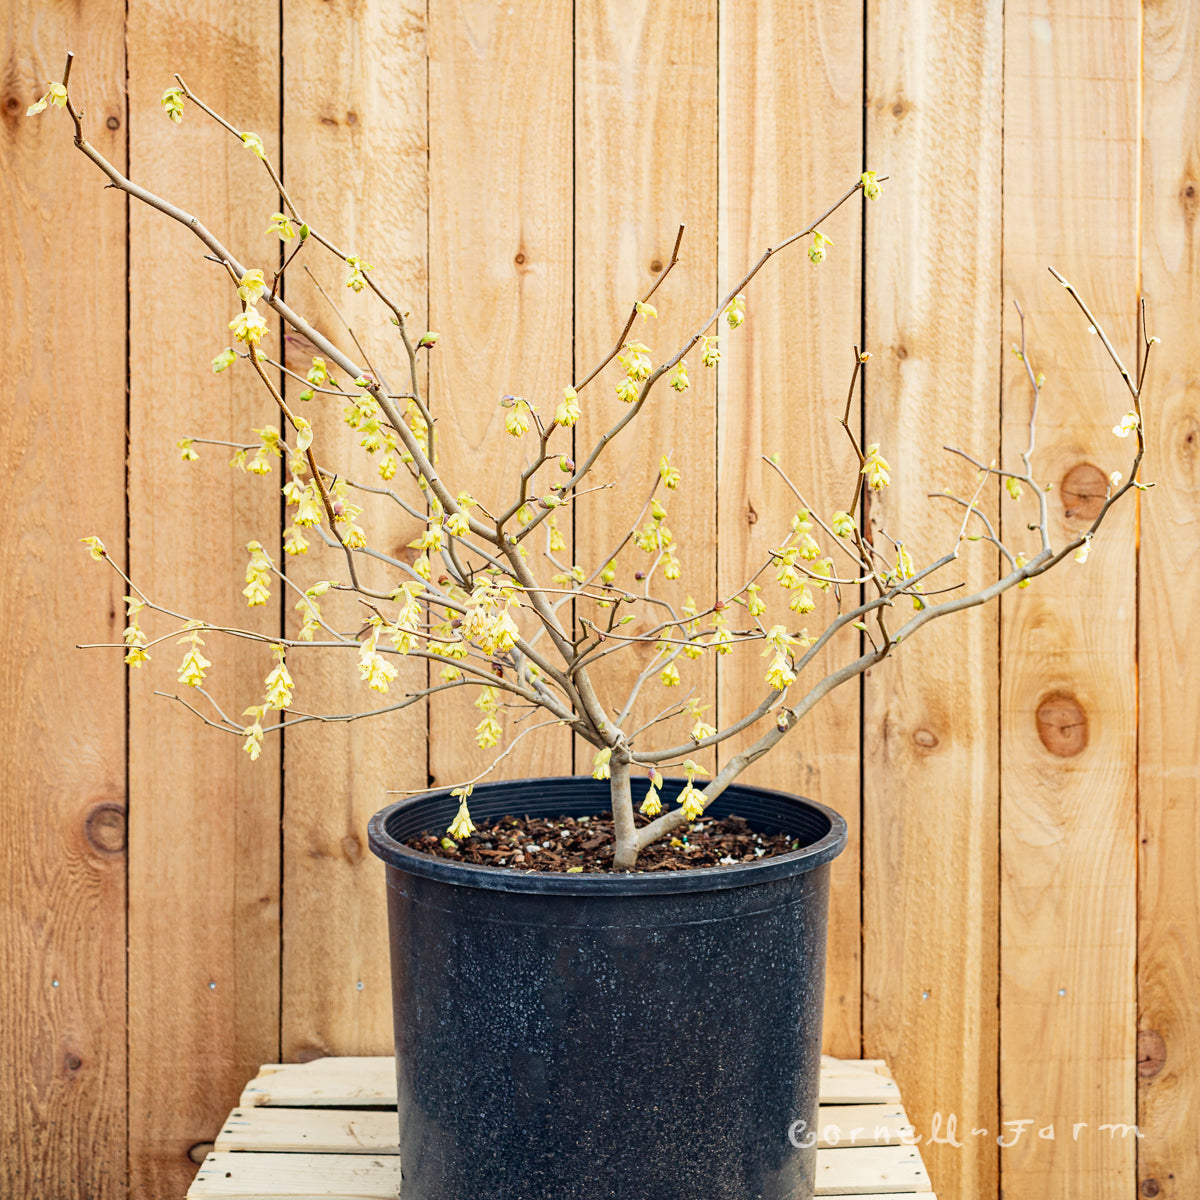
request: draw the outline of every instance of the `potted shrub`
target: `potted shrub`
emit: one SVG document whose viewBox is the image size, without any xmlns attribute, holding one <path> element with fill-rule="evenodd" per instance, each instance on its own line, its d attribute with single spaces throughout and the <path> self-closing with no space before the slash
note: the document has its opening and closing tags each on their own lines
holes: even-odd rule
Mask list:
<svg viewBox="0 0 1200 1200">
<path fill-rule="evenodd" d="M 287 661 L 311 645 L 348 653 L 368 693 L 388 694 L 400 656 L 426 659 L 440 680 L 388 709 L 466 687 L 475 693 L 480 747 L 499 747 L 494 763 L 452 787 L 396 801 L 370 821 L 371 848 L 387 863 L 404 1200 L 626 1197 L 789 1200 L 812 1196 L 829 863 L 845 845 L 845 822 L 820 804 L 739 783 L 744 768 L 777 746 L 823 697 L 894 653 L 930 622 L 989 601 L 1070 559 L 1082 563 L 1110 507 L 1141 484 L 1143 386 L 1151 344 L 1143 316 L 1136 369 L 1130 372 L 1072 284 L 1058 276 L 1128 385 L 1130 407 L 1113 429 L 1133 446 L 1127 478 L 1115 472 L 1092 525 L 1061 545 L 1052 544 L 1045 492 L 1033 469 L 1033 431 L 1019 462 L 1004 465 L 955 450 L 978 470 L 973 495 L 935 494 L 955 516 L 943 554 L 919 563 L 902 538 L 863 519 L 867 497 L 890 484 L 886 448 L 858 438 L 849 419 L 857 381 L 870 355 L 855 347 L 841 423 L 852 455 L 844 509 L 817 512 L 780 462 L 775 465 L 797 500 L 779 519 L 779 541 L 752 576 L 725 594 L 709 578 L 675 586 L 686 568 L 668 525 L 681 471 L 664 453 L 637 523 L 566 561 L 557 518 L 593 486 L 610 442 L 630 435 L 647 404 L 673 402 L 735 346 L 754 277 L 778 251 L 801 245 L 814 265 L 825 258 L 837 209 L 860 195 L 878 200 L 883 180 L 866 171 L 812 223 L 768 249 L 682 343 L 657 361 L 642 338 L 657 316 L 653 294 L 678 261 L 680 244 L 652 289 L 633 300 L 610 354 L 554 397 L 499 396 L 505 434 L 527 446 L 524 468 L 490 509 L 476 493 L 497 491 L 488 463 L 439 460 L 436 419 L 421 391 L 421 356 L 454 351 L 454 339 L 413 325 L 371 264 L 304 220 L 256 137 L 209 109 L 180 78 L 162 96 L 166 116 L 177 124 L 193 104 L 259 157 L 282 208 L 265 219 L 285 245 L 277 270 L 244 263 L 193 216 L 128 179 L 90 145 L 70 92 L 71 62 L 29 113 L 65 108 L 79 148 L 117 188 L 186 226 L 229 280 L 232 318 L 211 369 L 253 372 L 281 415 L 235 452 L 235 463 L 262 475 L 281 465 L 290 522 L 283 551 L 299 555 L 318 542 L 337 556 L 339 578 L 299 588 L 267 547 L 251 541 L 243 595 L 254 608 L 278 585 L 295 592 L 300 628 L 290 639 L 180 617 L 129 579 L 125 661 L 139 667 L 172 638 L 187 643 L 177 681 L 206 697 L 205 637 L 225 633 L 260 643 L 273 657 L 262 691 L 240 719 L 207 717 L 257 756 L 265 738 L 289 725 L 295 689 Z M 374 296 L 396 332 L 396 360 L 376 364 L 288 306 L 279 285 L 298 256 L 336 265 L 345 287 Z M 507 744 L 547 726 L 565 726 L 592 748 L 591 776 L 494 783 L 485 779 L 505 756 L 503 714 L 522 722 Z M 686 683 L 695 663 L 732 655 L 760 662 L 761 700 L 715 727 Z M 423 527 L 408 556 L 382 554 L 360 523 L 359 492 L 382 492 Z M 1034 548 L 1024 555 L 1003 542 L 988 505 L 1026 488 L 1040 499 Z M 338 407 L 364 450 L 353 462 L 330 462 L 308 411 Z M 948 571 L 971 543 L 982 543 L 1002 565 L 994 582 L 968 593 Z M 303 375 L 265 352 L 270 315 L 313 350 Z M 612 425 L 593 445 L 571 448 L 582 405 L 608 405 Z M 357 597 L 362 616 L 350 630 L 331 624 L 321 605 L 332 592 Z M 605 669 L 614 656 L 637 656 L 640 664 L 627 695 L 608 695 Z M 151 640 L 140 620 L 149 611 L 177 619 L 177 628 Z M 369 556 L 391 570 L 388 587 L 369 586 L 361 569 Z M 711 773 L 699 759 L 738 738 Z M 87 537 L 91 554 L 119 571 L 96 536 Z M 1020 345 L 1035 400 L 1042 381 Z M 182 438 L 183 459 L 197 457 L 200 438 Z M 660 733 L 683 716 L 687 734 Z"/>
</svg>

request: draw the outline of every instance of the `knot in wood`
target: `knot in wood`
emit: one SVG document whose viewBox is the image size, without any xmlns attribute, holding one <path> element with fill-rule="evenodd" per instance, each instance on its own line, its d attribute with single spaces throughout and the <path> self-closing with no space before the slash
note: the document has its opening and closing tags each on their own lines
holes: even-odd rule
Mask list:
<svg viewBox="0 0 1200 1200">
<path fill-rule="evenodd" d="M 1166 1056 L 1165 1042 L 1157 1031 L 1149 1029 L 1138 1030 L 1137 1038 L 1138 1074 L 1139 1078 L 1152 1078 L 1160 1072 L 1165 1064 Z"/>
<path fill-rule="evenodd" d="M 90 847 L 98 853 L 106 856 L 123 854 L 126 847 L 126 807 L 114 802 L 103 802 L 93 806 L 87 813 L 84 826 L 85 837 Z"/>
<path fill-rule="evenodd" d="M 1107 477 L 1092 463 L 1080 463 L 1070 469 L 1063 478 L 1060 488 L 1065 518 L 1091 522 L 1098 515 L 1103 505 L 1108 487 Z"/>
<path fill-rule="evenodd" d="M 1038 732 L 1041 742 L 1050 753 L 1063 758 L 1076 756 L 1085 749 L 1088 743 L 1088 722 L 1086 713 L 1076 698 L 1064 693 L 1052 693 L 1039 703 L 1036 714 Z"/>
<path fill-rule="evenodd" d="M 1195 181 L 1189 178 L 1184 183 L 1180 190 L 1180 201 L 1186 223 L 1190 225 L 1194 222 L 1198 202 L 1197 187 Z"/>
</svg>

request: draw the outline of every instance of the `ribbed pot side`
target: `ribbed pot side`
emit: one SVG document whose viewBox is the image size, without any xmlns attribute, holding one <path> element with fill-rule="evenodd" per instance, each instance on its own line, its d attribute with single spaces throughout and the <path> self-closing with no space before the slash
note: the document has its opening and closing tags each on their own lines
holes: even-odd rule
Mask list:
<svg viewBox="0 0 1200 1200">
<path fill-rule="evenodd" d="M 618 874 L 541 874 L 473 867 L 414 853 L 400 843 L 414 833 L 447 827 L 459 802 L 443 791 L 406 799 L 376 814 L 369 827 L 372 850 L 386 862 L 403 1200 L 808 1200 L 814 1188 L 815 1148 L 811 1146 L 818 1094 L 829 865 L 845 845 L 846 823 L 828 808 L 783 793 L 734 785 L 709 808 L 714 816 L 737 813 L 758 829 L 795 834 L 801 849 L 756 863 L 691 871 Z M 470 807 L 475 820 L 501 815 L 584 816 L 608 810 L 608 785 L 585 776 L 508 782 L 475 788 Z"/>
</svg>

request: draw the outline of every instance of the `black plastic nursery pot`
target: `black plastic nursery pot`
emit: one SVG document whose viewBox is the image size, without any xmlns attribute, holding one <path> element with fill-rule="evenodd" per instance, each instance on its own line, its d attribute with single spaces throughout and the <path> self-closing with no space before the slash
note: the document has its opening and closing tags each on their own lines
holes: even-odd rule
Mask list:
<svg viewBox="0 0 1200 1200">
<path fill-rule="evenodd" d="M 847 825 L 832 809 L 784 793 L 734 784 L 709 807 L 711 816 L 738 814 L 757 830 L 796 835 L 800 849 L 753 863 L 676 872 L 551 874 L 461 864 L 409 850 L 402 841 L 425 830 L 444 831 L 459 807 L 448 792 L 432 792 L 391 805 L 370 820 L 370 847 L 387 865 L 403 1200 L 807 1200 L 813 1195 L 818 1087 L 830 863 L 845 846 Z M 507 782 L 477 787 L 470 800 L 472 817 L 597 815 L 610 809 L 608 784 L 584 776 Z M 668 803 L 680 787 L 667 780 L 662 797 Z"/>
</svg>

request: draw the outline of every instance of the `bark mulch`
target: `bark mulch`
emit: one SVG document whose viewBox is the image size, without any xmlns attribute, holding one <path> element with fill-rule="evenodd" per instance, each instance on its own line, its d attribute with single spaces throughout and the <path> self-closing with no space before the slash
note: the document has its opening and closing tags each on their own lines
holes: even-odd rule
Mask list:
<svg viewBox="0 0 1200 1200">
<path fill-rule="evenodd" d="M 611 871 L 614 837 L 611 813 L 593 817 L 539 818 L 508 816 L 481 823 L 471 836 L 458 844 L 443 833 L 423 833 L 405 842 L 409 848 L 445 859 L 482 866 L 496 866 L 536 872 L 593 873 Z M 800 849 L 800 842 L 792 835 L 756 833 L 740 816 L 732 815 L 719 819 L 701 818 L 676 834 L 642 850 L 634 871 L 670 871 L 746 863 Z M 642 814 L 636 814 L 639 827 L 649 822 Z"/>
</svg>

